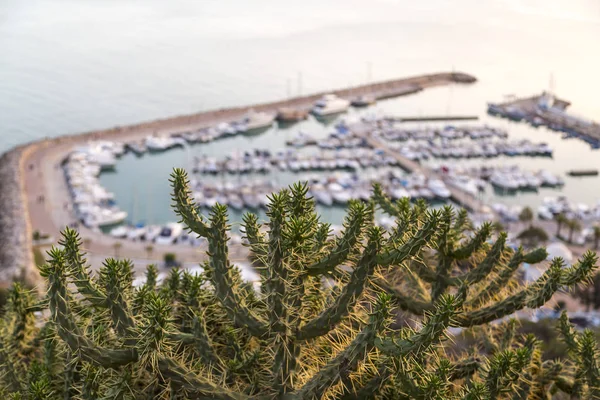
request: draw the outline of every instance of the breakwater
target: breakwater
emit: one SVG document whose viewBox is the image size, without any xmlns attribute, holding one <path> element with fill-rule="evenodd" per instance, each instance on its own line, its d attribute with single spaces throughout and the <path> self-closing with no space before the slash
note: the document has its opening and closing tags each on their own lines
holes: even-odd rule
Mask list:
<svg viewBox="0 0 600 400">
<path fill-rule="evenodd" d="M 60 166 L 61 162 L 74 147 L 87 141 L 104 139 L 123 142 L 139 140 L 150 134 L 169 135 L 238 119 L 247 114 L 250 109 L 260 112 L 274 113 L 283 108 L 308 109 L 326 93 L 324 92 L 274 102 L 202 112 L 107 129 L 46 139 L 21 146 L 10 151 L 2 157 L 0 180 L 0 207 L 2 218 L 0 222 L 0 281 L 8 281 L 21 270 L 27 275 L 35 274 L 31 249 L 33 230 L 57 237 L 63 227 L 73 222 L 72 216 L 62 207 L 69 198 Z M 370 84 L 327 92 L 349 99 L 366 94 L 376 99 L 382 99 L 411 94 L 432 87 L 453 84 L 471 84 L 477 80 L 468 74 L 451 72 L 425 75 Z M 114 243 L 113 238 L 80 226 L 81 235 L 87 240 L 89 253 L 101 256 L 112 256 Z M 139 258 L 146 252 L 141 244 L 129 244 L 120 251 L 123 257 Z M 197 257 L 197 250 L 189 251 L 190 258 Z M 38 202 L 40 195 L 44 200 Z"/>
<path fill-rule="evenodd" d="M 0 157 L 0 282 L 7 282 L 16 278 L 27 279 L 33 263 L 32 250 L 32 235 L 25 200 L 25 195 L 22 177 L 22 156 L 27 146 L 20 146 L 5 154 Z"/>
</svg>

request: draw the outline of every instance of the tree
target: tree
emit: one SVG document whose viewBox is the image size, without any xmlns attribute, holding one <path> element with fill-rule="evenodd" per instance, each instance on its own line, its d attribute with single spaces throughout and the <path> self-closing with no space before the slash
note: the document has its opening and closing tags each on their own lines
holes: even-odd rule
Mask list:
<svg viewBox="0 0 600 400">
<path fill-rule="evenodd" d="M 529 224 L 529 227 L 531 227 L 531 223 L 534 217 L 533 212 L 530 207 L 526 206 L 522 210 L 519 215 L 519 220 L 524 223 Z"/>
<path fill-rule="evenodd" d="M 119 241 L 117 241 L 113 243 L 113 247 L 115 258 L 119 258 L 120 250 L 122 247 L 122 243 Z"/>
<path fill-rule="evenodd" d="M 535 264 L 547 258 L 545 249 L 529 251 L 509 249 L 503 232 L 490 245 L 491 226 L 488 222 L 473 232 L 466 212 L 455 213 L 451 207 L 430 211 L 425 202 L 392 201 L 375 185 L 373 203 L 350 202 L 342 233 L 332 238 L 328 225 L 320 221 L 305 184 L 298 184 L 272 195 L 267 212 L 267 232 L 263 232 L 255 214 L 245 214 L 242 226 L 250 253 L 262 260 L 260 290 L 242 281 L 240 272 L 229 260 L 227 207 L 214 205 L 208 219 L 200 214 L 192 198 L 186 173 L 176 169 L 171 178 L 175 210 L 189 229 L 209 242 L 204 272 L 196 275 L 174 268 L 162 284 L 158 284 L 156 267 L 148 267 L 146 284 L 133 287 L 133 265 L 127 260 L 107 259 L 96 275 L 89 271 L 77 232 L 68 228 L 40 272 L 47 280 L 48 293 L 39 303 L 28 293 L 15 286 L 0 332 L 0 382 L 6 394 L 46 399 L 81 394 L 85 398 L 124 398 L 309 399 L 332 398 L 359 399 L 375 395 L 387 398 L 498 398 L 509 392 L 545 398 L 551 391 L 596 395 L 599 360 L 592 348 L 597 344 L 586 336 L 571 336 L 567 320 L 563 326 L 567 339 L 584 344 L 587 351 L 572 355 L 576 363 L 540 362 L 540 343 L 532 337 L 516 337 L 513 324 L 501 335 L 487 335 L 488 350 L 480 356 L 451 356 L 446 350 L 445 333 L 449 327 L 473 328 L 510 315 L 525 307 L 536 308 L 548 301 L 557 290 L 570 288 L 591 277 L 598 258 L 589 251 L 572 267 L 566 269 L 558 258 L 537 282 L 520 288 L 513 276 L 523 262 Z M 413 315 L 421 328 L 396 330 L 389 327 L 394 307 Z M 397 221 L 389 233 L 374 224 L 375 203 Z M 34 312 L 48 308 L 41 321 L 35 321 Z"/>
<path fill-rule="evenodd" d="M 151 259 L 154 248 L 155 247 L 151 244 L 150 244 L 145 247 L 145 250 L 147 254 L 147 258 L 150 259 Z"/>
<path fill-rule="evenodd" d="M 592 308 L 595 309 L 600 309 L 600 273 L 593 276 L 591 284 L 578 286 L 573 293 L 573 297 L 579 299 L 583 305 L 585 305 L 588 311 Z"/>
<path fill-rule="evenodd" d="M 597 225 L 593 227 L 594 245 L 594 249 L 598 249 L 598 248 L 600 241 L 600 226 Z"/>
<path fill-rule="evenodd" d="M 573 235 L 575 231 L 580 231 L 582 227 L 579 221 L 575 219 L 569 219 L 566 224 L 569 229 L 569 237 L 568 241 L 569 243 L 573 243 Z"/>
<path fill-rule="evenodd" d="M 544 229 L 540 227 L 534 226 L 530 226 L 521 232 L 517 237 L 519 239 L 528 247 L 533 247 L 545 242 L 549 239 L 548 235 Z"/>
<path fill-rule="evenodd" d="M 179 262 L 177 261 L 176 254 L 171 252 L 164 254 L 164 261 L 166 266 L 168 267 L 179 266 Z"/>
<path fill-rule="evenodd" d="M 562 226 L 567 224 L 568 220 L 568 219 L 564 213 L 561 213 L 556 216 L 557 228 L 557 230 L 556 237 L 560 238 L 561 236 L 561 230 Z"/>
</svg>

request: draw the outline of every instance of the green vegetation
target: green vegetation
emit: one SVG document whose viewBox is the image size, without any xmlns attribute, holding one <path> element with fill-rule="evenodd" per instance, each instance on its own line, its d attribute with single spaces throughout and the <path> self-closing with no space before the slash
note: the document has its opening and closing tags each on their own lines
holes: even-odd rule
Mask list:
<svg viewBox="0 0 600 400">
<path fill-rule="evenodd" d="M 545 242 L 550 238 L 544 229 L 540 227 L 530 225 L 530 226 L 518 234 L 517 238 L 527 247 L 533 247 Z"/>
<path fill-rule="evenodd" d="M 255 214 L 246 214 L 243 219 L 244 238 L 261 275 L 260 290 L 241 280 L 239 271 L 229 260 L 227 208 L 217 204 L 206 219 L 193 202 L 185 171 L 175 169 L 172 178 L 174 208 L 190 231 L 207 240 L 209 260 L 199 276 L 173 269 L 162 285 L 157 285 L 157 267 L 148 266 L 146 284 L 133 288 L 133 267 L 128 260 L 107 259 L 97 275 L 89 272 L 78 234 L 70 228 L 64 231 L 59 247 L 48 252 L 48 261 L 40 269 L 48 284 L 47 295 L 39 300 L 16 283 L 11 290 L 7 308 L 0 327 L 0 394 L 21 399 L 73 398 L 148 399 L 360 399 L 372 397 L 391 399 L 452 399 L 545 398 L 558 391 L 577 398 L 596 398 L 600 376 L 597 341 L 590 333 L 576 334 L 564 316 L 560 325 L 570 356 L 563 361 L 542 361 L 541 343 L 531 335 L 518 335 L 511 325 L 502 335 L 484 333 L 489 323 L 526 307 L 534 309 L 546 303 L 557 290 L 572 287 L 591 278 L 597 259 L 594 253 L 586 253 L 576 265 L 565 269 L 562 260 L 555 260 L 539 280 L 523 288 L 514 276 L 522 262 L 534 264 L 547 258 L 544 248 L 527 252 L 506 247 L 506 233 L 494 234 L 491 223 L 474 230 L 465 212 L 451 209 L 429 210 L 425 203 L 391 202 L 376 185 L 372 203 L 350 202 L 342 234 L 332 238 L 329 224 L 320 221 L 306 185 L 298 184 L 271 196 L 265 233 Z M 473 330 L 474 335 L 494 338 L 483 355 L 469 349 L 454 354 L 445 338 L 449 326 Z M 416 328 L 394 329 L 391 324 L 395 308 L 411 314 Z M 374 225 L 375 205 L 396 219 L 396 225 L 388 232 Z M 36 318 L 34 311 L 50 311 Z"/>
</svg>

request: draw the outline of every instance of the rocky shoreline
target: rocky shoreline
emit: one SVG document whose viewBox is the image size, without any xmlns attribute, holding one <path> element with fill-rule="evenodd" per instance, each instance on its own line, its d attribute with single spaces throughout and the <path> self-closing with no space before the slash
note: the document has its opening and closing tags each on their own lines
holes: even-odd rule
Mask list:
<svg viewBox="0 0 600 400">
<path fill-rule="evenodd" d="M 0 156 L 0 282 L 9 282 L 16 278 L 26 279 L 33 267 L 32 242 L 32 234 L 26 207 L 21 165 L 23 152 L 28 145 L 17 147 Z"/>
</svg>

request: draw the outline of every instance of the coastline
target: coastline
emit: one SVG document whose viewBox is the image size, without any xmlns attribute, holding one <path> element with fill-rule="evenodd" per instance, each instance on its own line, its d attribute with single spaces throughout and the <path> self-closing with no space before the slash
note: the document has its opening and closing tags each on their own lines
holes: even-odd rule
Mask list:
<svg viewBox="0 0 600 400">
<path fill-rule="evenodd" d="M 0 157 L 0 209 L 11 211 L 0 216 L 0 282 L 10 280 L 20 271 L 31 280 L 35 280 L 36 270 L 33 265 L 32 244 L 32 235 L 35 230 L 51 235 L 57 241 L 61 229 L 74 220 L 70 210 L 63 205 L 70 200 L 61 166 L 63 160 L 74 147 L 91 140 L 112 140 L 124 142 L 138 140 L 152 134 L 165 135 L 204 127 L 241 118 L 250 110 L 274 113 L 285 107 L 307 109 L 326 93 L 333 93 L 341 97 L 350 98 L 362 95 L 368 95 L 380 99 L 416 93 L 408 88 L 418 86 L 418 91 L 431 87 L 459 83 L 472 83 L 477 81 L 470 75 L 452 72 L 431 74 L 381 82 L 260 104 L 207 111 L 135 124 L 35 141 L 10 150 Z M 82 238 L 87 244 L 86 249 L 94 258 L 114 256 L 115 239 L 81 226 L 79 230 Z M 177 247 L 153 245 L 153 254 L 160 260 L 165 252 L 175 251 L 182 262 L 200 261 L 203 256 L 202 248 Z M 125 242 L 120 251 L 120 256 L 135 259 L 146 258 L 146 243 Z M 232 252 L 232 261 L 246 259 L 246 249 L 241 245 Z"/>
</svg>

